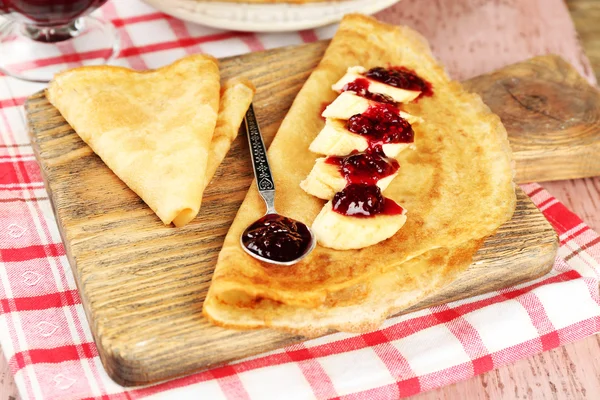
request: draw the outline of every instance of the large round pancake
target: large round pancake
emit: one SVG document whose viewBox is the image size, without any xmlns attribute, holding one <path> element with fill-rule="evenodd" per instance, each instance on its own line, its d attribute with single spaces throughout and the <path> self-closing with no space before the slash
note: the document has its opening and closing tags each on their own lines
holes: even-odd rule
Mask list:
<svg viewBox="0 0 600 400">
<path fill-rule="evenodd" d="M 310 171 L 318 155 L 309 153 L 308 147 L 325 123 L 319 116 L 323 104 L 331 101 L 337 96 L 330 88 L 345 72 L 349 66 L 361 65 L 365 67 L 396 65 L 411 68 L 433 85 L 434 95 L 404 106 L 407 112 L 422 117 L 425 122 L 414 126 L 416 150 L 403 152 L 399 158 L 401 170 L 384 194 L 395 200 L 408 210 L 408 222 L 394 237 L 376 245 L 358 250 L 336 251 L 318 246 L 308 258 L 290 267 L 276 266 L 259 262 L 246 254 L 239 245 L 239 238 L 244 228 L 264 214 L 264 206 L 253 184 L 250 189 L 228 233 L 219 257 L 207 299 L 209 305 L 217 297 L 220 301 L 234 306 L 242 298 L 268 299 L 291 306 L 318 307 L 325 303 L 329 293 L 364 283 L 434 248 L 453 248 L 469 241 L 490 235 L 512 215 L 516 201 L 512 179 L 511 155 L 506 132 L 500 121 L 477 96 L 466 92 L 459 83 L 450 80 L 443 69 L 434 59 L 424 39 L 417 33 L 405 27 L 393 27 L 361 15 L 350 15 L 345 17 L 318 67 L 313 72 L 299 93 L 273 141 L 268 153 L 277 189 L 276 207 L 280 213 L 310 224 L 323 206 L 323 201 L 304 193 L 299 184 Z M 437 277 L 443 269 L 424 269 L 424 278 L 443 284 Z M 205 306 L 205 314 L 216 320 L 215 311 Z M 360 225 L 347 235 L 360 235 Z"/>
</svg>

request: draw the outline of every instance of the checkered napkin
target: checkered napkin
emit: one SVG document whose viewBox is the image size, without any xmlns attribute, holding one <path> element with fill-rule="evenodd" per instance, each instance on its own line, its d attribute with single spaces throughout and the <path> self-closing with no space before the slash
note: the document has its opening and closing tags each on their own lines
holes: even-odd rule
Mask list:
<svg viewBox="0 0 600 400">
<path fill-rule="evenodd" d="M 536 281 L 388 320 L 380 330 L 363 335 L 335 334 L 295 345 L 190 376 L 143 388 L 124 388 L 111 381 L 102 367 L 90 332 L 41 177 L 28 140 L 22 104 L 25 97 L 42 87 L 0 76 L 0 342 L 23 399 L 130 399 L 143 397 L 173 399 L 270 399 L 341 398 L 370 399 L 406 396 L 449 384 L 584 337 L 599 331 L 600 313 L 598 286 L 600 279 L 600 237 L 537 184 L 522 186 L 560 234 L 561 245 L 552 272 Z M 312 41 L 333 35 L 334 27 L 289 34 L 261 35 L 219 31 L 182 22 L 159 13 L 136 0 L 110 1 L 99 11 L 100 17 L 111 19 L 119 29 L 124 47 L 118 63 L 139 69 L 158 67 L 190 53 L 207 52 L 219 57 L 285 45 Z M 40 66 L 56 63 L 73 66 L 58 56 L 51 60 L 40 60 Z M 416 6 L 416 1 L 404 0 L 402 12 Z M 397 7 L 384 15 L 387 19 L 397 11 Z"/>
</svg>

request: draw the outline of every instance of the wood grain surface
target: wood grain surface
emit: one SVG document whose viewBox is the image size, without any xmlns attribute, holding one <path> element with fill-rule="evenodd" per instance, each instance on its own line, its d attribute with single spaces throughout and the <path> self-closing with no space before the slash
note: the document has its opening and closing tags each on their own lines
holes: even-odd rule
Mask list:
<svg viewBox="0 0 600 400">
<path fill-rule="evenodd" d="M 600 0 L 565 0 L 574 23 L 580 40 L 585 50 L 585 54 L 590 62 L 592 70 L 590 72 L 594 74 L 598 82 L 600 82 L 600 24 L 597 22 L 600 21 Z"/>
<path fill-rule="evenodd" d="M 304 339 L 270 330 L 248 331 L 233 331 L 210 325 L 200 313 L 201 308 L 224 236 L 252 180 L 246 137 L 239 136 L 205 193 L 202 210 L 197 218 L 185 228 L 165 227 L 150 209 L 95 156 L 40 93 L 31 97 L 26 105 L 33 146 L 43 174 L 87 316 L 104 366 L 114 380 L 125 385 L 137 385 L 169 378 L 276 348 Z M 513 218 L 486 241 L 474 259 L 473 265 L 451 285 L 408 310 L 413 310 L 493 290 L 537 277 L 547 272 L 553 263 L 557 244 L 555 231 L 524 193 L 518 190 L 518 206 Z M 323 53 L 326 43 L 322 42 L 226 59 L 221 62 L 222 78 L 242 76 L 252 80 L 257 88 L 254 105 L 266 142 L 270 142 L 297 93 Z M 476 85 L 483 90 L 489 80 L 482 76 Z"/>
<path fill-rule="evenodd" d="M 16 400 L 20 398 L 17 387 L 12 374 L 9 366 L 3 354 L 0 354 L 0 400 Z"/>
<path fill-rule="evenodd" d="M 498 71 L 469 80 L 466 86 L 469 90 L 479 93 L 484 101 L 501 119 L 508 132 L 516 168 L 515 180 L 520 183 L 525 182 L 538 182 L 595 176 L 600 174 L 600 93 L 597 88 L 593 87 L 569 64 L 558 56 L 539 56 L 532 59 L 506 67 Z"/>
<path fill-rule="evenodd" d="M 554 17 L 542 21 L 534 5 L 549 10 L 560 9 L 560 0 L 528 0 L 498 1 L 460 0 L 449 2 L 433 0 L 403 0 L 397 5 L 380 13 L 379 17 L 389 22 L 409 24 L 423 32 L 432 43 L 436 54 L 443 53 L 441 59 L 455 77 L 470 77 L 534 55 L 552 52 L 563 54 L 584 74 L 592 72 L 569 27 L 557 10 Z M 597 399 L 600 392 L 600 366 L 598 362 L 600 351 L 600 341 L 596 335 L 516 362 L 456 384 L 418 395 L 413 399 L 513 399 L 517 398 L 538 399 Z M 566 181 L 548 182 L 543 185 L 594 229 L 600 232 L 600 177 Z M 600 0 L 566 0 L 586 52 L 594 68 L 596 76 L 600 77 Z M 11 400 L 19 398 L 5 357 L 0 357 L 0 400 Z M 454 54 L 465 40 L 471 42 L 467 54 Z M 520 44 L 515 56 L 511 54 L 511 44 L 516 42 Z M 477 6 L 484 10 L 478 13 Z"/>
</svg>

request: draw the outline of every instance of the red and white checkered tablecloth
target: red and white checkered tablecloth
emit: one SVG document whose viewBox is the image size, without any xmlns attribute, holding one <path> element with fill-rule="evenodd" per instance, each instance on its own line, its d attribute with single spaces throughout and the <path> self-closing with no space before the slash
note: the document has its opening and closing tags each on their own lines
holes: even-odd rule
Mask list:
<svg viewBox="0 0 600 400">
<path fill-rule="evenodd" d="M 43 87 L 0 76 L 0 342 L 23 399 L 129 399 L 142 397 L 172 399 L 295 399 L 320 398 L 384 399 L 410 395 L 452 383 L 534 354 L 590 335 L 600 330 L 600 237 L 537 184 L 524 185 L 523 189 L 541 209 L 560 235 L 561 244 L 553 271 L 536 281 L 388 320 L 380 330 L 363 335 L 335 334 L 164 383 L 142 388 L 124 388 L 111 381 L 102 367 L 85 316 L 44 185 L 28 139 L 22 105 L 25 97 Z M 111 19 L 119 29 L 124 47 L 117 64 L 143 69 L 161 66 L 189 53 L 206 52 L 221 57 L 285 45 L 312 41 L 332 35 L 336 27 L 293 33 L 260 35 L 221 31 L 182 22 L 159 13 L 137 0 L 113 0 L 97 12 L 100 17 Z M 563 5 L 555 14 L 540 8 L 540 15 L 552 15 L 544 24 L 570 23 Z M 554 50 L 575 63 L 573 46 L 553 50 L 542 46 L 525 55 Z M 405 0 L 382 17 L 406 12 L 418 2 Z M 66 61 L 58 57 L 41 61 L 41 65 Z M 451 64 L 449 70 L 457 76 L 456 65 Z M 585 74 L 585 63 L 575 64 Z M 527 20 L 527 27 L 537 25 Z M 550 0 L 556 6 L 561 0 Z"/>
</svg>

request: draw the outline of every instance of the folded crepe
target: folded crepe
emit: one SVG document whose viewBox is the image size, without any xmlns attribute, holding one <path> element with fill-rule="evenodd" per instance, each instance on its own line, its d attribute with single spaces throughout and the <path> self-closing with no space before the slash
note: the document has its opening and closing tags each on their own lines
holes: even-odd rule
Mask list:
<svg viewBox="0 0 600 400">
<path fill-rule="evenodd" d="M 428 251 L 402 264 L 397 268 L 392 268 L 369 279 L 339 291 L 329 293 L 321 304 L 315 307 L 304 307 L 291 305 L 264 298 L 239 297 L 236 302 L 224 302 L 217 296 L 208 296 L 204 304 L 209 320 L 223 327 L 239 329 L 255 328 L 266 326 L 291 333 L 311 337 L 321 336 L 331 330 L 350 332 L 367 332 L 375 329 L 389 316 L 398 312 L 454 280 L 460 273 L 469 267 L 473 255 L 481 244 L 481 241 L 472 241 L 455 248 L 439 248 Z"/>
<path fill-rule="evenodd" d="M 184 58 L 168 66 L 153 71 L 139 72 L 124 68 L 111 66 L 81 67 L 58 74 L 50 84 L 46 92 L 47 97 L 77 133 L 118 177 L 140 196 L 165 224 L 173 223 L 178 227 L 186 225 L 196 216 L 200 208 L 203 192 L 234 138 L 245 113 L 254 91 L 252 84 L 246 81 L 236 81 L 231 84 L 226 83 L 223 94 L 225 99 L 240 99 L 239 105 L 231 100 L 226 100 L 219 111 L 219 71 L 216 59 L 206 55 L 197 55 Z M 217 110 L 222 116 L 217 127 Z M 210 151 L 214 145 L 216 152 Z"/>
<path fill-rule="evenodd" d="M 246 79 L 240 78 L 234 78 L 224 82 L 221 91 L 219 110 L 216 126 L 209 150 L 208 163 L 205 176 L 205 187 L 209 184 L 217 169 L 225 157 L 238 134 L 239 128 L 252 101 L 256 89 L 252 83 Z"/>
<path fill-rule="evenodd" d="M 319 64 L 298 94 L 270 147 L 268 154 L 278 192 L 276 202 L 280 213 L 310 225 L 323 206 L 323 201 L 305 193 L 299 184 L 309 173 L 318 155 L 309 152 L 309 145 L 325 124 L 320 117 L 322 104 L 331 102 L 337 95 L 330 87 L 352 66 L 403 66 L 413 70 L 433 85 L 434 95 L 403 106 L 404 111 L 423 118 L 423 122 L 414 126 L 416 150 L 406 150 L 399 155 L 400 172 L 384 193 L 408 210 L 408 221 L 398 233 L 384 242 L 358 250 L 338 251 L 317 246 L 310 256 L 295 265 L 284 267 L 260 262 L 243 252 L 238 239 L 247 226 L 264 214 L 264 206 L 253 184 L 250 189 L 225 239 L 203 309 L 204 314 L 215 324 L 242 329 L 268 327 L 311 335 L 330 328 L 352 331 L 372 329 L 385 315 L 414 303 L 448 283 L 461 271 L 467 267 L 483 238 L 494 233 L 498 227 L 512 216 L 516 202 L 512 177 L 511 154 L 506 132 L 498 116 L 494 115 L 476 94 L 467 93 L 459 83 L 451 81 L 432 55 L 426 41 L 410 28 L 386 25 L 363 15 L 347 15 Z M 364 312 L 350 311 L 329 300 L 341 297 L 346 299 L 344 307 L 354 305 Z M 360 222 L 356 229 L 346 235 L 361 235 Z M 386 284 L 383 277 L 390 277 L 399 284 Z"/>
</svg>

